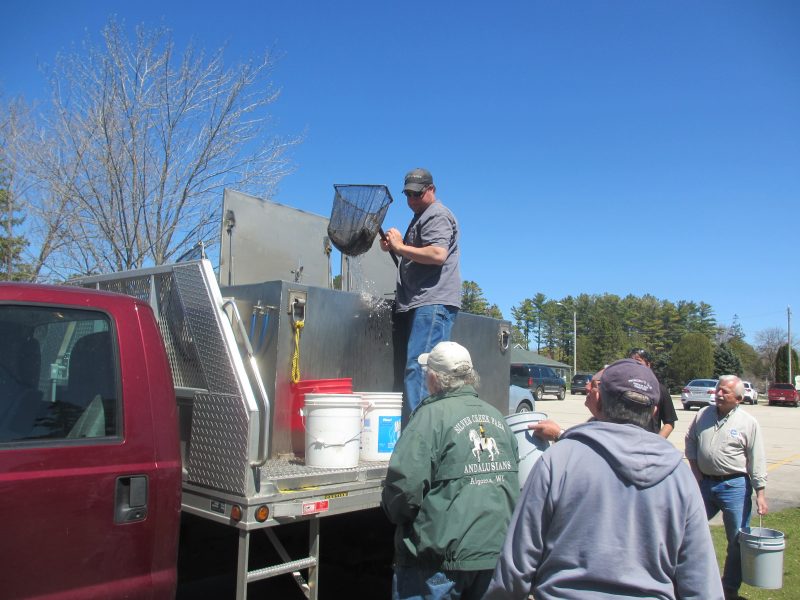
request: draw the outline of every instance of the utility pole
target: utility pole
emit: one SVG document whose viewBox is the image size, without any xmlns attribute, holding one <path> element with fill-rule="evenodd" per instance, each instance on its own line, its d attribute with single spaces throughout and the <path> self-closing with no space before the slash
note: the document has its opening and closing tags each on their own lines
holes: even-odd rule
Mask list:
<svg viewBox="0 0 800 600">
<path fill-rule="evenodd" d="M 791 311 L 790 306 L 787 306 L 787 354 L 788 376 L 788 383 L 794 385 L 792 374 L 792 362 L 791 325 Z"/>
</svg>

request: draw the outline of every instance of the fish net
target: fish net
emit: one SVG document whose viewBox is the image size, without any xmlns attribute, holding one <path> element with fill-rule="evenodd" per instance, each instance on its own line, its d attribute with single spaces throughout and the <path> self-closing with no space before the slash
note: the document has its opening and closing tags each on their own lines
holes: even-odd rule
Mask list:
<svg viewBox="0 0 800 600">
<path fill-rule="evenodd" d="M 391 195 L 386 185 L 342 184 L 335 184 L 335 196 L 328 228 L 328 235 L 332 244 L 342 253 L 349 256 L 357 256 L 367 251 L 372 247 L 375 237 L 380 230 L 388 208 L 392 201 Z"/>
</svg>

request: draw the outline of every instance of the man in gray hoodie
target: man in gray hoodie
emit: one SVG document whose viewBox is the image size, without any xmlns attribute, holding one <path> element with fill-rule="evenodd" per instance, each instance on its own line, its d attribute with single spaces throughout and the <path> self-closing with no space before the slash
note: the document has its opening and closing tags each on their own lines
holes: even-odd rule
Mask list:
<svg viewBox="0 0 800 600">
<path fill-rule="evenodd" d="M 693 476 L 680 453 L 669 442 L 646 429 L 659 399 L 659 385 L 651 370 L 629 358 L 612 363 L 604 372 L 600 386 L 600 419 L 570 428 L 535 464 L 516 507 L 501 554 L 485 599 L 526 599 L 532 592 L 537 600 L 600 598 L 637 598 L 722 600 L 723 594 L 704 507 Z"/>
</svg>

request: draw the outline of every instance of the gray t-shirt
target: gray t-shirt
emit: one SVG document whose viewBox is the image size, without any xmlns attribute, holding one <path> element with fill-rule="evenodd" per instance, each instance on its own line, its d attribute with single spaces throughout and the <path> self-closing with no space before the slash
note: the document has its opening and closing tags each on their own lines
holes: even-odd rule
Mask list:
<svg viewBox="0 0 800 600">
<path fill-rule="evenodd" d="M 452 212 L 440 202 L 437 201 L 420 214 L 414 216 L 404 237 L 404 243 L 416 247 L 422 247 L 433 245 L 447 250 L 447 257 L 443 265 L 428 265 L 417 263 L 405 258 L 400 259 L 397 281 L 397 312 L 404 312 L 422 306 L 440 304 L 460 308 L 462 291 L 460 274 L 458 241 L 459 235 L 458 224 Z"/>
</svg>

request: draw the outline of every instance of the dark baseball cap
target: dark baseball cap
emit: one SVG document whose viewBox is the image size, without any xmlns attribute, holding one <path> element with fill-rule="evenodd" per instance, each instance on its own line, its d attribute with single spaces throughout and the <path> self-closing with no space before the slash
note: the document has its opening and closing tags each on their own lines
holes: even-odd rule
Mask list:
<svg viewBox="0 0 800 600">
<path fill-rule="evenodd" d="M 431 173 L 425 169 L 419 168 L 410 171 L 406 174 L 404 184 L 404 192 L 409 191 L 418 193 L 423 191 L 424 189 L 433 184 L 433 181 Z"/>
<path fill-rule="evenodd" d="M 653 373 L 649 368 L 630 358 L 626 358 L 613 363 L 604 370 L 600 385 L 600 394 L 602 399 L 617 398 L 632 404 L 654 406 L 659 400 L 660 390 L 658 382 Z"/>
</svg>

